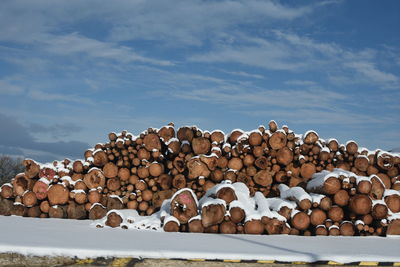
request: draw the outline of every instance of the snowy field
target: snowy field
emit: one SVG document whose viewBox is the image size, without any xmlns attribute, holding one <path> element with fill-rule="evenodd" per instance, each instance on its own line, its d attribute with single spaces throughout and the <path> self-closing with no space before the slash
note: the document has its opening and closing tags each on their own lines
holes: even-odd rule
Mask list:
<svg viewBox="0 0 400 267">
<path fill-rule="evenodd" d="M 273 236 L 229 235 L 213 234 L 175 233 L 160 232 L 141 230 L 129 230 L 106 228 L 94 228 L 89 220 L 82 221 L 72 220 L 26 218 L 13 216 L 9 217 L 0 216 L 0 253 L 13 252 L 27 255 L 48 256 L 64 256 L 84 258 L 101 257 L 169 258 L 200 259 L 226 259 L 296 261 L 312 262 L 319 261 L 333 261 L 345 263 L 361 261 L 400 262 L 400 238 L 366 237 L 308 237 L 279 235 Z"/>
</svg>

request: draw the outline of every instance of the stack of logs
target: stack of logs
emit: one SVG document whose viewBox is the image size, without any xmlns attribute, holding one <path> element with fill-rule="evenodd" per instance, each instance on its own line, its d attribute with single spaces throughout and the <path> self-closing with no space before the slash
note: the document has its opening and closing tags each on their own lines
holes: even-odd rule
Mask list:
<svg viewBox="0 0 400 267">
<path fill-rule="evenodd" d="M 308 182 L 315 173 L 325 170 L 331 171 L 338 168 L 352 172 L 359 176 L 373 176 L 384 184 L 385 189 L 400 190 L 400 155 L 378 150 L 372 151 L 359 147 L 355 141 L 349 141 L 344 145 L 333 139 L 323 140 L 313 130 L 298 136 L 285 125 L 280 130 L 275 122 L 271 121 L 267 127 L 262 126 L 250 132 L 245 132 L 237 129 L 226 135 L 221 131 L 202 131 L 196 127 L 181 127 L 176 131 L 172 123 L 159 129 L 150 128 L 138 136 L 134 136 L 126 131 L 109 134 L 109 142 L 97 145 L 84 153 L 85 160 L 65 160 L 42 165 L 28 159 L 24 161 L 25 173 L 19 174 L 9 183 L 2 185 L 0 195 L 0 215 L 16 215 L 46 218 L 98 219 L 104 216 L 109 210 L 126 208 L 138 210 L 140 215 L 150 215 L 159 210 L 164 200 L 170 198 L 178 189 L 191 188 L 198 199 L 210 188 L 224 180 L 246 183 L 252 197 L 258 191 L 266 197 L 275 197 L 280 195 L 279 185 L 284 184 L 290 187 L 306 187 Z M 358 195 L 356 185 L 351 181 L 342 186 L 341 194 Z M 382 199 L 374 195 L 372 199 Z M 333 203 L 336 192 L 332 197 Z M 345 214 L 347 209 L 342 209 Z"/>
</svg>

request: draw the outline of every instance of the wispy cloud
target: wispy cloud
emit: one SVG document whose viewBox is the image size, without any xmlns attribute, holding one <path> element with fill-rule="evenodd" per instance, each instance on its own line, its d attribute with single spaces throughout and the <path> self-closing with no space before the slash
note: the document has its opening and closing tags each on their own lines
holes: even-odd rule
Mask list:
<svg viewBox="0 0 400 267">
<path fill-rule="evenodd" d="M 6 95 L 19 95 L 23 93 L 24 92 L 24 88 L 18 85 L 16 85 L 6 79 L 2 79 L 4 80 L 0 80 L 0 96 L 1 94 Z"/>
<path fill-rule="evenodd" d="M 235 76 L 239 76 L 247 78 L 260 79 L 265 79 L 265 76 L 257 74 L 250 73 L 243 71 L 232 71 L 222 70 L 218 70 L 224 73 L 226 73 Z"/>
<path fill-rule="evenodd" d="M 289 81 L 285 81 L 284 84 L 288 85 L 299 86 L 312 86 L 317 85 L 317 83 L 313 81 L 305 80 L 287 80 Z"/>
</svg>

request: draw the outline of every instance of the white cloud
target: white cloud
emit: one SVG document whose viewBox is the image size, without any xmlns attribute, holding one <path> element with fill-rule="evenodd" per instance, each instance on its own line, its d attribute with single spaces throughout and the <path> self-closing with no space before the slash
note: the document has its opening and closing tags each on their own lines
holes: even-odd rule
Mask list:
<svg viewBox="0 0 400 267">
<path fill-rule="evenodd" d="M 345 66 L 349 67 L 362 74 L 371 80 L 376 82 L 385 84 L 398 83 L 399 81 L 399 77 L 391 73 L 385 72 L 378 69 L 376 67 L 372 62 L 360 61 L 355 61 L 357 62 L 353 62 L 345 63 Z"/>
<path fill-rule="evenodd" d="M 6 79 L 2 79 L 4 80 L 0 80 L 0 94 L 7 95 L 19 95 L 23 93 L 24 91 L 25 90 L 21 87 L 17 85 L 13 84 L 9 81 Z"/>
<path fill-rule="evenodd" d="M 27 96 L 34 100 L 43 101 L 60 102 L 58 101 L 67 102 L 72 102 L 81 104 L 85 104 L 94 105 L 95 103 L 92 99 L 84 97 L 77 95 L 54 93 L 44 91 L 35 89 L 33 89 L 28 92 Z"/>
<path fill-rule="evenodd" d="M 284 84 L 288 85 L 301 86 L 313 86 L 317 85 L 317 83 L 313 81 L 305 80 L 287 80 L 289 81 L 285 81 Z"/>
<path fill-rule="evenodd" d="M 260 79 L 265 79 L 265 76 L 257 74 L 245 72 L 246 71 L 232 71 L 222 70 L 222 69 L 218 71 L 225 73 L 235 76 L 239 76 L 247 78 Z"/>
</svg>

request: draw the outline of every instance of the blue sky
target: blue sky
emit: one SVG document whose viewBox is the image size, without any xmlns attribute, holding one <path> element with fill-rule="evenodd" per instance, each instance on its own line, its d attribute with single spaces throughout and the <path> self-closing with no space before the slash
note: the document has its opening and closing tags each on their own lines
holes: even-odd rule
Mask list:
<svg viewBox="0 0 400 267">
<path fill-rule="evenodd" d="M 205 130 L 221 129 L 227 132 L 235 128 L 251 130 L 274 119 L 281 125 L 286 124 L 298 134 L 311 129 L 315 130 L 324 138 L 334 137 L 343 143 L 353 138 L 363 147 L 389 149 L 400 146 L 400 1 L 390 1 L 268 1 L 246 0 L 227 1 L 195 0 L 59 1 L 41 0 L 35 1 L 3 0 L 0 4 L 0 153 L 29 156 L 42 161 L 66 158 L 81 158 L 85 149 L 99 142 L 105 142 L 108 132 L 126 129 L 136 134 L 150 127 L 159 127 L 173 121 L 176 126 L 196 125 Z"/>
</svg>

